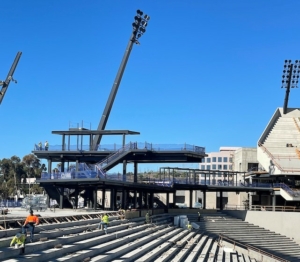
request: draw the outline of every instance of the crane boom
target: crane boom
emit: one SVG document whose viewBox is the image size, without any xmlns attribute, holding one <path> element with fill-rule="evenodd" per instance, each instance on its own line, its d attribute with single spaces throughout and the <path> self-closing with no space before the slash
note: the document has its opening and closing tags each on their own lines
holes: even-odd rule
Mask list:
<svg viewBox="0 0 300 262">
<path fill-rule="evenodd" d="M 5 81 L 0 81 L 0 86 L 2 86 L 0 93 L 0 104 L 1 104 L 6 92 L 11 81 L 17 82 L 13 79 L 13 75 L 17 66 L 17 65 L 22 54 L 22 52 L 18 52 L 12 65 L 7 76 Z"/>
</svg>

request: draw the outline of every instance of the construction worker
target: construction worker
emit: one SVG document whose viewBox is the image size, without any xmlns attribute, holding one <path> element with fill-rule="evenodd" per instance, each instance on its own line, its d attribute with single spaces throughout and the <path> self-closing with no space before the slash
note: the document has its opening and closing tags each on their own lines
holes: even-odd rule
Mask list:
<svg viewBox="0 0 300 262">
<path fill-rule="evenodd" d="M 42 142 L 39 142 L 38 146 L 39 150 L 42 150 Z"/>
<path fill-rule="evenodd" d="M 33 242 L 34 240 L 34 230 L 35 226 L 39 224 L 39 219 L 35 214 L 34 216 L 33 211 L 34 210 L 30 209 L 30 214 L 28 215 L 22 228 L 22 232 L 23 234 L 27 234 L 27 229 L 29 230 L 30 234 L 30 242 Z"/>
<path fill-rule="evenodd" d="M 200 218 L 201 216 L 200 212 L 198 212 L 198 222 L 200 222 Z"/>
<path fill-rule="evenodd" d="M 148 211 L 145 216 L 145 224 L 149 224 L 150 222 L 150 216 Z"/>
<path fill-rule="evenodd" d="M 119 217 L 121 220 L 125 219 L 125 211 L 126 210 L 122 209 L 117 210 L 119 211 Z"/>
<path fill-rule="evenodd" d="M 190 223 L 190 221 L 187 226 L 187 229 L 191 232 L 193 227 L 192 226 Z"/>
<path fill-rule="evenodd" d="M 21 252 L 24 253 L 25 249 L 26 235 L 22 233 L 17 233 L 13 238 L 10 244 L 10 246 L 13 246 L 15 243 L 15 248 L 22 248 Z"/>
<path fill-rule="evenodd" d="M 45 144 L 45 150 L 48 151 L 49 145 L 48 141 L 46 141 Z"/>
<path fill-rule="evenodd" d="M 101 230 L 103 230 L 102 225 L 104 225 L 104 229 L 106 234 L 107 234 L 107 226 L 109 223 L 109 218 L 107 214 L 105 213 L 102 217 L 101 221 L 98 226 L 98 228 L 99 230 L 101 226 Z"/>
</svg>

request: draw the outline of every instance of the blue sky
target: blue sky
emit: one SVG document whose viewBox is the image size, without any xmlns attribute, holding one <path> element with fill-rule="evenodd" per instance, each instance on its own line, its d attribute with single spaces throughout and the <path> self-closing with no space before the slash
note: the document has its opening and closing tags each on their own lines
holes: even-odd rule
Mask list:
<svg viewBox="0 0 300 262">
<path fill-rule="evenodd" d="M 256 147 L 256 143 L 276 108 L 283 106 L 285 90 L 280 88 L 284 59 L 300 59 L 300 28 L 299 17 L 300 1 L 257 0 L 247 1 L 233 0 L 229 1 L 175 0 L 115 0 L 81 1 L 77 0 L 53 1 L 2 1 L 0 80 L 4 80 L 17 52 L 23 52 L 14 76 L 18 83 L 11 83 L 0 108 L 1 115 L 0 158 L 9 158 L 14 155 L 21 157 L 31 152 L 35 143 L 48 140 L 51 146 L 61 144 L 61 137 L 50 133 L 54 130 L 67 130 L 69 125 L 84 122 L 93 129 L 97 127 L 130 36 L 136 10 L 140 9 L 151 17 L 147 30 L 140 40 L 141 45 L 134 46 L 105 129 L 126 129 L 141 132 L 139 136 L 129 137 L 134 141 L 167 144 L 180 144 L 185 143 L 206 147 L 206 152 L 218 151 L 220 146 Z M 289 107 L 298 107 L 299 90 L 291 90 Z M 102 144 L 121 143 L 121 137 L 103 139 Z"/>
</svg>

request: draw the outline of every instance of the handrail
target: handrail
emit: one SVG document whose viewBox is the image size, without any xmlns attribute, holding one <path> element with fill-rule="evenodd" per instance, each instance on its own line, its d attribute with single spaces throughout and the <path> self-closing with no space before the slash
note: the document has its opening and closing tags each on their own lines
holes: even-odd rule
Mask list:
<svg viewBox="0 0 300 262">
<path fill-rule="evenodd" d="M 293 118 L 295 124 L 299 132 L 300 132 L 300 128 L 295 118 Z"/>
<path fill-rule="evenodd" d="M 261 142 L 258 142 L 258 146 L 263 148 L 263 149 L 273 161 L 273 162 L 277 168 L 281 171 L 283 171 L 282 167 L 273 159 L 275 159 L 273 155 L 268 151 L 266 147 L 263 146 Z"/>
<path fill-rule="evenodd" d="M 298 193 L 293 190 L 287 185 L 284 183 L 275 183 L 274 182 L 273 187 L 278 187 L 284 190 L 289 194 L 294 197 L 296 197 L 300 195 L 300 192 Z"/>
<path fill-rule="evenodd" d="M 251 250 L 255 252 L 258 252 L 262 257 L 263 259 L 263 256 L 266 256 L 276 260 L 276 261 L 285 262 L 289 262 L 289 260 L 287 260 L 272 254 L 260 249 L 253 246 L 247 244 L 243 244 L 239 242 L 225 236 L 221 234 L 219 234 L 219 238 L 218 242 L 219 246 L 223 247 L 222 246 L 221 242 L 224 239 L 229 242 L 233 244 L 234 246 L 234 250 L 236 245 L 246 248 L 249 254 L 250 249 Z"/>
<path fill-rule="evenodd" d="M 108 165 L 111 161 L 115 159 L 123 153 L 129 151 L 129 148 L 130 150 L 132 146 L 131 142 L 130 144 L 128 144 L 118 150 L 112 154 L 102 160 L 96 164 L 96 165 L 100 171 L 100 173 L 102 169 L 105 164 Z"/>
<path fill-rule="evenodd" d="M 271 206 L 255 205 L 251 205 L 251 211 L 270 211 L 287 212 L 300 212 L 300 209 L 295 206 Z"/>
<path fill-rule="evenodd" d="M 289 212 L 300 212 L 300 207 L 298 208 L 295 206 L 275 206 L 269 205 L 271 206 L 261 205 L 251 205 L 250 211 L 270 211 Z M 249 207 L 246 205 L 230 205 L 226 204 L 224 208 L 224 210 L 249 210 Z"/>
<path fill-rule="evenodd" d="M 300 171 L 300 168 L 289 169 L 285 169 L 280 166 L 275 160 L 276 159 L 273 154 L 268 151 L 267 148 L 262 145 L 261 142 L 258 142 L 258 146 L 263 148 L 264 152 L 268 153 L 267 154 L 272 160 L 274 164 L 280 171 L 285 172 L 293 172 Z M 276 158 L 279 159 L 279 157 Z M 284 158 L 283 156 L 282 158 Z"/>
</svg>

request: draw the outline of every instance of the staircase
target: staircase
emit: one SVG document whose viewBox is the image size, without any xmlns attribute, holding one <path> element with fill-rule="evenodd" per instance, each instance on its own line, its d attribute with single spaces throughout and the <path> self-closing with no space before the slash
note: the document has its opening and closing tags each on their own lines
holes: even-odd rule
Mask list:
<svg viewBox="0 0 300 262">
<path fill-rule="evenodd" d="M 99 162 L 95 164 L 96 167 L 101 174 L 101 175 L 105 176 L 105 172 L 103 171 L 113 167 L 119 163 L 118 160 L 119 160 L 125 156 L 128 152 L 130 150 L 133 148 L 133 143 L 129 143 L 112 154 L 105 158 Z"/>
<path fill-rule="evenodd" d="M 280 107 L 275 113 L 269 124 L 259 140 L 258 153 L 258 158 L 261 165 L 272 174 L 283 174 L 295 172 L 300 172 L 300 165 L 299 152 L 298 147 L 300 147 L 300 123 L 299 116 L 300 118 L 300 113 L 298 109 L 290 109 L 287 114 L 283 114 Z"/>
<path fill-rule="evenodd" d="M 272 232 L 268 230 L 241 220 L 236 218 L 231 217 L 223 213 L 219 212 L 214 214 L 201 214 L 201 218 L 199 223 L 197 215 L 188 215 L 189 221 L 196 223 L 200 226 L 200 232 L 211 237 L 216 237 L 221 234 L 242 244 L 249 245 L 267 252 L 289 261 L 300 261 L 300 246 L 290 239 L 285 236 Z"/>
</svg>

